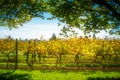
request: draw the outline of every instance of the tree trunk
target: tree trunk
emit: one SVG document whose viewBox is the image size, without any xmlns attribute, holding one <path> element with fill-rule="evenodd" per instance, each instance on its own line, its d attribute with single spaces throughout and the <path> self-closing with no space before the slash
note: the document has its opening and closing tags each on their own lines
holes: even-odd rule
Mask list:
<svg viewBox="0 0 120 80">
<path fill-rule="evenodd" d="M 41 54 L 39 53 L 38 52 L 39 64 L 41 64 Z"/>
</svg>

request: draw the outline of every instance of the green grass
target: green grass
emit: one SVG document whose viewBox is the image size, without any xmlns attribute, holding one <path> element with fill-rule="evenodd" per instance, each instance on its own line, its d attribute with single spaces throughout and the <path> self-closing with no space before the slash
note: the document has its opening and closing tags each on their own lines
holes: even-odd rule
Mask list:
<svg viewBox="0 0 120 80">
<path fill-rule="evenodd" d="M 76 71 L 78 72 L 71 71 L 73 72 L 61 71 L 50 71 L 44 70 L 46 71 L 33 70 L 29 71 L 25 70 L 16 70 L 16 71 L 12 73 L 12 71 L 10 70 L 0 70 L 0 80 L 120 80 L 120 72 L 104 72 L 100 71 L 92 72 L 80 72 Z"/>
</svg>

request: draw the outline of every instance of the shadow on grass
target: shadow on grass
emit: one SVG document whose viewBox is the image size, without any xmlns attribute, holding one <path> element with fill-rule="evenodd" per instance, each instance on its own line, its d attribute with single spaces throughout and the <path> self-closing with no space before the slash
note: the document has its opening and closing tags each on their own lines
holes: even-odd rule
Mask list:
<svg viewBox="0 0 120 80">
<path fill-rule="evenodd" d="M 0 76 L 0 80 L 30 80 L 30 75 L 26 74 L 14 74 L 10 72 L 6 72 L 8 73 L 1 73 Z"/>
<path fill-rule="evenodd" d="M 120 76 L 119 78 L 109 77 L 102 78 L 98 77 L 96 78 L 90 77 L 86 80 L 120 80 Z"/>
</svg>

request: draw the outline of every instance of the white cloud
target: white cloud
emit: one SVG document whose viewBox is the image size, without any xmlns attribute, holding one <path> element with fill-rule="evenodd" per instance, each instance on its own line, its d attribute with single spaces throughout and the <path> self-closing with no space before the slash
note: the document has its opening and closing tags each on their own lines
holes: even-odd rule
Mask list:
<svg viewBox="0 0 120 80">
<path fill-rule="evenodd" d="M 51 24 L 43 24 L 41 25 L 26 25 L 22 27 L 19 28 L 15 28 L 11 30 L 5 29 L 3 27 L 0 33 L 2 36 L 0 36 L 0 37 L 4 37 L 9 35 L 14 38 L 29 39 L 33 39 L 31 38 L 36 39 L 36 38 L 40 39 L 40 36 L 43 35 L 45 39 L 47 39 L 51 37 L 53 32 L 54 33 L 57 35 L 59 34 L 60 30 L 58 26 L 54 24 L 53 25 Z"/>
</svg>

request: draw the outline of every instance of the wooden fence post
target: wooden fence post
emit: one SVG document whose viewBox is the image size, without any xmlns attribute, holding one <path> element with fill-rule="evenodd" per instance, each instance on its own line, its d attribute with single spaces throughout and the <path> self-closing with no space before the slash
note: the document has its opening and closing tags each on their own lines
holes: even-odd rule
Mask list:
<svg viewBox="0 0 120 80">
<path fill-rule="evenodd" d="M 18 40 L 16 38 L 16 42 L 15 47 L 16 52 L 15 59 L 16 57 L 15 64 L 15 69 L 17 69 L 18 61 Z"/>
</svg>

